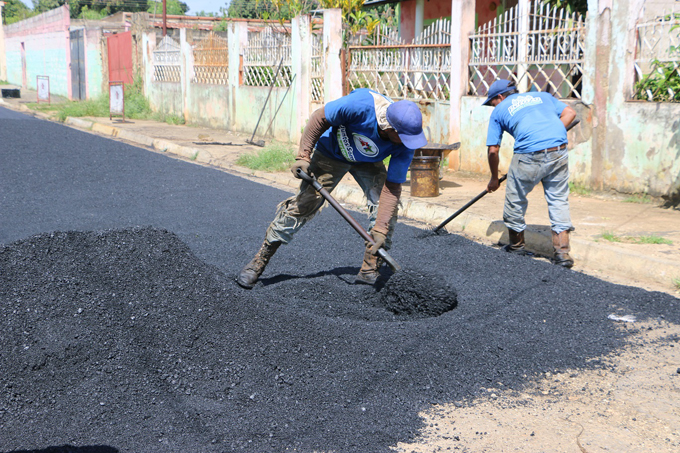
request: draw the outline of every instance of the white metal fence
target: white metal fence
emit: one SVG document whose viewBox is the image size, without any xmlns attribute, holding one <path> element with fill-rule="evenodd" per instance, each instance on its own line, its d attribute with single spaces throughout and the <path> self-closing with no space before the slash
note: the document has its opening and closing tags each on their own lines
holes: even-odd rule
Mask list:
<svg viewBox="0 0 680 453">
<path fill-rule="evenodd" d="M 680 12 L 673 11 L 654 20 L 637 25 L 637 37 L 635 67 L 635 82 L 633 98 L 647 101 L 680 102 Z"/>
<path fill-rule="evenodd" d="M 312 36 L 311 72 L 311 86 L 312 102 L 324 103 L 324 89 L 325 67 L 323 44 L 323 33 L 313 33 Z"/>
<path fill-rule="evenodd" d="M 224 85 L 228 84 L 229 53 L 228 50 L 228 36 L 225 32 L 221 35 L 215 32 L 211 32 L 197 40 L 193 47 L 194 75 L 192 79 L 192 83 L 201 84 L 215 84 Z"/>
<path fill-rule="evenodd" d="M 153 80 L 161 82 L 180 82 L 181 74 L 181 66 L 180 45 L 169 36 L 164 36 L 161 41 L 153 52 Z"/>
<path fill-rule="evenodd" d="M 268 26 L 260 30 L 248 32 L 248 45 L 244 48 L 243 69 L 243 84 L 249 86 L 268 86 L 273 85 L 279 87 L 290 85 L 292 78 L 292 66 L 291 35 L 289 27 L 273 26 Z M 278 76 L 274 79 L 277 69 L 280 65 Z"/>
<path fill-rule="evenodd" d="M 379 28 L 371 35 L 360 37 L 361 42 L 372 44 L 367 45 L 351 45 L 348 49 L 348 65 L 346 74 L 347 84 L 350 90 L 363 87 L 371 88 L 394 99 L 437 100 L 448 100 L 449 91 L 451 43 L 450 20 L 440 19 L 429 26 L 410 44 L 403 43 L 396 33 Z"/>
<path fill-rule="evenodd" d="M 561 98 L 571 97 L 580 99 L 584 56 L 585 25 L 582 15 L 574 13 L 570 15 L 563 8 L 555 8 L 538 0 L 534 0 L 528 4 L 528 11 L 520 11 L 521 4 L 506 11 L 500 18 L 479 27 L 476 33 L 470 37 L 471 43 L 471 56 L 469 64 L 469 94 L 481 96 L 486 95 L 489 87 L 495 80 L 501 78 L 513 80 L 521 91 L 533 90 L 550 92 Z"/>
</svg>

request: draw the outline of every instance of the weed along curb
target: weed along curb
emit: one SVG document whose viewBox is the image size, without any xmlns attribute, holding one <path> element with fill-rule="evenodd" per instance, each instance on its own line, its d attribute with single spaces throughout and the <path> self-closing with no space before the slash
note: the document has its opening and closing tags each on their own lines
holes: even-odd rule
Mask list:
<svg viewBox="0 0 680 453">
<path fill-rule="evenodd" d="M 613 272 L 636 276 L 666 286 L 675 278 L 680 277 L 680 264 L 673 261 L 656 259 L 637 253 L 619 249 L 603 244 L 572 238 L 571 253 L 577 262 L 601 272 Z M 255 177 L 295 190 L 300 182 L 288 175 L 248 169 L 237 165 L 227 164 L 215 158 L 206 150 L 183 146 L 167 140 L 154 138 L 112 126 L 77 118 L 67 117 L 65 123 L 71 126 L 134 142 L 193 162 L 210 165 L 243 177 Z M 502 221 L 476 217 L 466 213 L 455 219 L 445 228 L 452 233 L 460 233 L 479 238 L 487 242 L 498 243 L 506 232 Z M 451 208 L 411 198 L 402 199 L 400 216 L 431 225 L 436 225 L 451 214 Z M 549 231 L 538 231 L 527 229 L 527 248 L 534 253 L 545 256 L 552 256 L 552 239 Z M 332 194 L 338 201 L 352 205 L 357 209 L 363 209 L 364 204 L 362 191 L 355 187 L 340 183 Z M 574 270 L 578 271 L 578 264 Z"/>
</svg>

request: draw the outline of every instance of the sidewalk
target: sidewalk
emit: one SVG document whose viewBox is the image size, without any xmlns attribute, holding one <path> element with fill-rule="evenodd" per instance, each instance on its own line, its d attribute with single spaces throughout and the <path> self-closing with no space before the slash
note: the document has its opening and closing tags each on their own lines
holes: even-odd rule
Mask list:
<svg viewBox="0 0 680 453">
<path fill-rule="evenodd" d="M 660 199 L 649 203 L 627 202 L 628 196 L 612 194 L 596 194 L 585 196 L 570 194 L 572 221 L 576 229 L 572 234 L 572 255 L 576 263 L 573 270 L 586 273 L 608 281 L 662 291 L 678 296 L 680 292 L 674 280 L 680 281 L 680 209 L 659 208 Z M 270 173 L 255 171 L 234 164 L 240 154 L 257 152 L 263 148 L 245 144 L 250 135 L 201 127 L 175 126 L 148 120 L 127 120 L 121 123 L 120 118 L 68 118 L 65 123 L 69 126 L 125 141 L 179 158 L 219 168 L 232 173 L 293 192 L 300 183 L 288 172 Z M 423 199 L 411 196 L 409 182 L 404 185 L 400 221 L 426 228 L 436 226 L 485 189 L 489 176 L 446 171 L 440 181 L 440 196 Z M 497 192 L 486 195 L 447 225 L 447 230 L 489 245 L 507 242 L 507 233 L 502 221 L 504 192 L 502 188 Z M 546 203 L 539 185 L 530 195 L 527 217 L 526 247 L 540 255 L 551 256 L 552 247 Z M 338 201 L 360 208 L 364 206 L 362 193 L 349 175 L 333 193 Z M 24 104 L 35 101 L 35 92 L 22 90 L 22 99 L 0 99 L 0 106 L 26 112 L 48 120 L 45 114 L 32 111 Z M 672 244 L 635 243 L 632 238 L 655 237 L 668 239 Z M 621 238 L 621 242 L 613 242 L 602 238 L 603 232 Z M 210 142 L 229 143 L 234 145 L 201 144 Z"/>
</svg>

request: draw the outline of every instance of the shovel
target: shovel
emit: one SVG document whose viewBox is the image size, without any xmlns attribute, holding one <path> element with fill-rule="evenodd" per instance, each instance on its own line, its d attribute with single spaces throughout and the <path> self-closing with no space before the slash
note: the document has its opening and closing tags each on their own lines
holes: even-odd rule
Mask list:
<svg viewBox="0 0 680 453">
<path fill-rule="evenodd" d="M 438 234 L 441 229 L 455 218 L 464 211 L 483 197 L 489 192 L 485 189 L 484 191 L 479 194 L 471 200 L 461 208 L 445 220 L 432 230 L 432 233 Z M 567 131 L 571 130 L 575 126 L 580 123 L 580 120 L 576 119 L 566 127 Z M 499 179 L 499 185 L 508 178 L 506 174 Z"/>
<path fill-rule="evenodd" d="M 370 234 L 344 209 L 316 179 L 315 177 L 310 175 L 298 168 L 297 170 L 297 174 L 300 178 L 313 186 L 319 193 L 359 234 L 363 239 L 372 245 L 376 244 L 375 242 Z M 379 248 L 378 255 L 389 265 L 393 272 L 399 272 L 402 268 L 383 248 Z"/>
</svg>

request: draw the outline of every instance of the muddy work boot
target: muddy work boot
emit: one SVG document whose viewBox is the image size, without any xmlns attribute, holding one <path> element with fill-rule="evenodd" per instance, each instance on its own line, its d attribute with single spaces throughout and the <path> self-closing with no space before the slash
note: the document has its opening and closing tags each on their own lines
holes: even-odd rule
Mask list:
<svg viewBox="0 0 680 453">
<path fill-rule="evenodd" d="M 360 270 L 355 279 L 355 283 L 374 285 L 377 280 L 380 276 L 379 269 L 383 263 L 383 259 L 376 255 L 370 254 L 370 247 L 367 247 L 365 251 L 363 262 Z"/>
<path fill-rule="evenodd" d="M 508 228 L 509 238 L 509 244 L 502 248 L 507 252 L 519 254 L 525 254 L 525 240 L 524 231 L 518 232 Z"/>
<path fill-rule="evenodd" d="M 570 256 L 568 252 L 570 251 L 570 232 L 566 230 L 558 234 L 553 231 L 552 234 L 553 246 L 555 253 L 554 260 L 554 264 L 564 266 L 562 267 L 571 268 L 574 264 L 574 260 Z"/>
<path fill-rule="evenodd" d="M 239 285 L 247 289 L 252 289 L 255 284 L 264 270 L 270 259 L 282 243 L 278 241 L 271 243 L 265 240 L 260 249 L 254 257 L 240 272 L 236 280 Z"/>
</svg>

